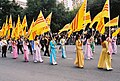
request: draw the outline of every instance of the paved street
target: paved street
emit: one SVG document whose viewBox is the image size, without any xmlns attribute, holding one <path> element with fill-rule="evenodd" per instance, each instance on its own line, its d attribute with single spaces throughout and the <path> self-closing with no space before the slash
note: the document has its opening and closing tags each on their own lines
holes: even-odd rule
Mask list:
<svg viewBox="0 0 120 81">
<path fill-rule="evenodd" d="M 101 70 L 97 69 L 97 64 L 101 50 L 101 46 L 96 46 L 96 52 L 94 56 L 94 60 L 85 60 L 85 68 L 83 69 L 76 68 L 73 63 L 74 63 L 75 56 L 74 49 L 75 51 L 75 46 L 67 46 L 67 59 L 62 59 L 61 57 L 61 53 L 60 51 L 57 55 L 57 59 L 58 65 L 54 66 L 49 64 L 49 58 L 44 56 L 43 57 L 44 63 L 33 63 L 32 59 L 32 55 L 30 55 L 30 62 L 27 63 L 23 62 L 23 56 L 24 55 L 20 54 L 18 59 L 12 59 L 12 55 L 8 52 L 7 54 L 7 58 L 1 58 L 1 55 L 0 58 L 0 81 L 120 81 L 120 46 L 118 48 L 118 53 L 117 55 L 113 55 L 112 65 L 113 67 L 113 71 L 109 71 Z"/>
</svg>

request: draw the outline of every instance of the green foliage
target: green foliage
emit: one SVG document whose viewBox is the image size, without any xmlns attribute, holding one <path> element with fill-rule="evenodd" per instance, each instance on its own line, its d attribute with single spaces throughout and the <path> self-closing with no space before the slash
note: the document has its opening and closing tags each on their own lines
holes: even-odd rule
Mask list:
<svg viewBox="0 0 120 81">
<path fill-rule="evenodd" d="M 26 9 L 25 13 L 28 17 L 29 22 L 28 20 L 28 22 L 29 26 L 32 21 L 34 17 L 35 21 L 38 15 L 40 10 L 42 10 L 43 14 L 45 18 L 52 12 L 53 13 L 52 15 L 51 30 L 53 32 L 58 32 L 59 30 L 60 29 L 64 27 L 64 25 L 70 23 L 75 16 L 76 12 L 73 12 L 76 10 L 72 11 L 68 11 L 64 6 L 62 3 L 58 4 L 55 3 L 57 3 L 56 0 L 26 0 L 28 1 L 27 4 L 28 8 Z"/>
<path fill-rule="evenodd" d="M 11 14 L 14 22 L 15 21 L 17 20 L 17 16 L 18 14 L 22 15 L 23 14 L 23 10 L 18 4 L 13 1 L 5 0 L 0 0 L 0 25 L 1 27 L 4 21 L 5 23 L 6 17 L 7 16 L 9 16 Z"/>
</svg>

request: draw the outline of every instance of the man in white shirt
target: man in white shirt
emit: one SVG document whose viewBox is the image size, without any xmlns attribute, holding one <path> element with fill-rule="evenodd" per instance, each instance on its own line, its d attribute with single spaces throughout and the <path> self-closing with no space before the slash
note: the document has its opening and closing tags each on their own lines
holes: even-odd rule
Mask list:
<svg viewBox="0 0 120 81">
<path fill-rule="evenodd" d="M 7 42 L 5 38 L 5 36 L 2 40 L 2 57 L 6 57 L 7 46 Z"/>
</svg>

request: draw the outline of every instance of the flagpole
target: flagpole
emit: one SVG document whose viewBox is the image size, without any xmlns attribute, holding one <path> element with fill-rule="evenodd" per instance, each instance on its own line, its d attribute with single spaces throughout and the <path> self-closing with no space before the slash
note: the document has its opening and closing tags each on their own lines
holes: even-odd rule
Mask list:
<svg viewBox="0 0 120 81">
<path fill-rule="evenodd" d="M 86 1 L 86 5 L 84 15 L 85 13 L 85 17 L 83 18 L 84 20 L 84 25 L 83 32 L 82 35 L 83 33 L 83 37 L 84 39 L 84 34 L 86 22 L 86 10 L 87 4 L 87 0 Z"/>
<path fill-rule="evenodd" d="M 110 22 L 110 0 L 108 0 L 108 9 L 109 21 L 108 25 L 109 23 L 109 37 L 111 37 L 111 33 Z"/>
</svg>

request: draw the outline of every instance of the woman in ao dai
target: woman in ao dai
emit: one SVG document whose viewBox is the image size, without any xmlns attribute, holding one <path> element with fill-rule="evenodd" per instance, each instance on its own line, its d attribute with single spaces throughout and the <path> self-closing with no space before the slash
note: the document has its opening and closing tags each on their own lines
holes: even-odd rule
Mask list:
<svg viewBox="0 0 120 81">
<path fill-rule="evenodd" d="M 66 40 L 65 42 L 65 39 L 63 35 L 60 41 L 62 53 L 62 58 L 64 58 L 65 60 L 66 56 L 65 45 Z"/>
<path fill-rule="evenodd" d="M 82 43 L 80 40 L 80 36 L 78 34 L 76 37 L 76 58 L 74 63 L 77 67 L 82 68 L 84 67 L 84 57 L 82 47 L 83 44 Z"/>
<path fill-rule="evenodd" d="M 29 44 L 27 40 L 28 39 L 24 39 L 23 46 L 24 52 L 24 56 L 25 62 L 28 62 L 29 60 L 29 53 L 28 44 Z"/>
<path fill-rule="evenodd" d="M 12 44 L 13 55 L 13 59 L 16 59 L 18 56 L 17 46 L 17 42 L 18 41 L 14 40 L 13 39 Z"/>
<path fill-rule="evenodd" d="M 35 63 L 39 61 L 40 61 L 41 64 L 43 61 L 43 59 L 42 59 L 40 51 L 41 47 L 40 42 L 38 38 L 38 36 L 36 36 L 34 42 L 34 53 L 33 58 Z"/>
<path fill-rule="evenodd" d="M 56 40 L 55 36 L 53 36 L 51 41 L 50 42 L 50 64 L 57 65 L 56 56 L 56 47 L 57 49 L 56 45 L 57 45 L 55 41 Z"/>
</svg>

